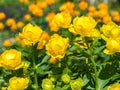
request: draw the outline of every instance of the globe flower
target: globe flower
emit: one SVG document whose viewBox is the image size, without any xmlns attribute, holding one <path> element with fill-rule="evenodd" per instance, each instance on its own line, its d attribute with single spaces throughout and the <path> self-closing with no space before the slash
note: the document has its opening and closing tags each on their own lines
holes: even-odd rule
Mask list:
<svg viewBox="0 0 120 90">
<path fill-rule="evenodd" d="M 31 15 L 29 14 L 25 14 L 23 18 L 26 20 L 31 20 Z"/>
<path fill-rule="evenodd" d="M 49 5 L 56 3 L 55 2 L 55 0 L 45 0 L 45 2 Z"/>
<path fill-rule="evenodd" d="M 51 80 L 46 78 L 47 79 L 43 79 L 42 84 L 42 86 L 43 90 L 53 90 L 54 86 Z"/>
<path fill-rule="evenodd" d="M 111 16 L 110 15 L 106 15 L 105 17 L 104 15 L 103 22 L 106 24 L 112 21 Z"/>
<path fill-rule="evenodd" d="M 38 43 L 37 49 L 43 49 L 43 48 L 48 40 L 49 40 L 50 37 L 48 33 L 44 31 L 42 34 L 40 39 Z"/>
<path fill-rule="evenodd" d="M 2 87 L 1 90 L 7 90 L 7 87 Z"/>
<path fill-rule="evenodd" d="M 114 84 L 110 86 L 109 86 L 107 90 L 120 90 L 120 84 L 116 83 L 117 84 Z"/>
<path fill-rule="evenodd" d="M 16 24 L 12 24 L 10 27 L 11 30 L 17 30 L 17 25 Z"/>
<path fill-rule="evenodd" d="M 108 9 L 108 7 L 107 3 L 103 3 L 105 2 L 101 3 L 98 5 L 99 10 L 100 9 Z"/>
<path fill-rule="evenodd" d="M 119 22 L 120 22 L 120 15 L 118 11 L 112 11 L 112 17 L 114 21 Z"/>
<path fill-rule="evenodd" d="M 5 27 L 3 23 L 1 21 L 0 23 L 0 30 L 3 30 Z"/>
<path fill-rule="evenodd" d="M 20 21 L 18 22 L 17 23 L 17 28 L 22 28 L 24 25 L 25 24 L 21 21 Z"/>
<path fill-rule="evenodd" d="M 2 20 L 6 18 L 6 14 L 4 12 L 0 12 L 0 20 Z"/>
<path fill-rule="evenodd" d="M 7 50 L 3 52 L 0 56 L 0 66 L 6 69 L 11 70 L 16 70 L 22 67 L 23 64 L 21 60 L 21 52 L 14 49 L 9 49 L 11 50 Z"/>
<path fill-rule="evenodd" d="M 60 59 L 64 57 L 65 56 L 65 52 L 68 46 L 69 46 L 68 42 L 68 38 L 63 38 L 57 34 L 53 34 L 55 35 L 52 35 L 50 39 L 46 45 L 46 51 L 48 55 L 50 55 L 55 58 Z"/>
<path fill-rule="evenodd" d="M 3 46 L 7 47 L 12 46 L 13 43 L 12 42 L 10 39 L 7 39 L 3 41 Z"/>
<path fill-rule="evenodd" d="M 59 28 L 53 19 L 51 22 L 49 22 L 50 31 L 57 32 L 59 31 Z"/>
<path fill-rule="evenodd" d="M 47 8 L 47 3 L 44 1 L 38 1 L 37 4 L 38 7 L 42 9 Z"/>
<path fill-rule="evenodd" d="M 15 24 L 15 20 L 12 18 L 8 18 L 6 22 L 7 27 L 8 26 L 13 26 L 11 25 Z"/>
<path fill-rule="evenodd" d="M 51 13 L 47 13 L 49 14 L 45 17 L 46 21 L 50 23 L 53 19 L 55 15 L 55 13 L 53 12 L 49 12 Z"/>
<path fill-rule="evenodd" d="M 106 50 L 105 48 L 104 53 L 109 54 L 113 54 L 117 52 L 120 52 L 120 44 L 119 40 L 120 42 L 120 37 L 116 37 L 118 38 L 109 38 L 106 42 Z"/>
<path fill-rule="evenodd" d="M 20 0 L 18 1 L 22 3 L 26 3 L 30 0 Z"/>
<path fill-rule="evenodd" d="M 95 6 L 89 6 L 88 9 L 89 12 L 95 12 L 96 10 Z"/>
<path fill-rule="evenodd" d="M 60 12 L 62 13 L 59 13 L 55 16 L 53 20 L 54 20 L 58 27 L 64 28 L 68 28 L 70 26 L 71 20 L 72 19 L 69 13 L 64 12 Z"/>
<path fill-rule="evenodd" d="M 111 37 L 118 37 L 120 34 L 120 27 L 118 26 L 113 22 L 109 22 L 108 24 L 102 26 L 100 29 L 102 33 L 101 35 L 104 40 L 106 40 Z"/>
<path fill-rule="evenodd" d="M 88 6 L 88 3 L 85 1 L 81 1 L 79 4 L 79 6 L 81 10 L 85 10 Z"/>
<path fill-rule="evenodd" d="M 29 23 L 30 24 L 28 24 L 23 28 L 22 33 L 19 33 L 19 37 L 23 40 L 25 45 L 29 45 L 34 44 L 38 42 L 41 36 L 43 31 L 42 30 L 41 28 L 36 25 L 35 26 Z"/>
<path fill-rule="evenodd" d="M 81 90 L 81 89 L 83 85 L 83 80 L 81 78 L 77 78 L 79 79 L 71 80 L 70 85 L 72 90 Z"/>
<path fill-rule="evenodd" d="M 27 78 L 16 77 L 12 77 L 11 79 L 10 77 L 9 83 L 8 90 L 23 90 L 27 88 L 28 87 L 29 79 Z"/>
<path fill-rule="evenodd" d="M 63 82 L 67 84 L 68 83 L 69 83 L 71 79 L 69 75 L 67 74 L 63 74 L 61 78 Z"/>
<path fill-rule="evenodd" d="M 81 17 L 75 17 L 73 20 L 73 24 L 71 24 L 70 28 L 69 26 L 69 31 L 76 35 L 77 34 L 79 34 L 84 37 L 84 36 L 91 37 L 95 35 L 94 33 L 98 33 L 99 35 L 99 31 L 95 29 L 95 27 L 97 23 L 96 22 L 92 17 L 83 16 Z"/>
<path fill-rule="evenodd" d="M 74 3 L 69 1 L 68 1 L 64 3 L 60 6 L 59 10 L 61 11 L 64 11 L 72 15 L 74 11 Z"/>
</svg>

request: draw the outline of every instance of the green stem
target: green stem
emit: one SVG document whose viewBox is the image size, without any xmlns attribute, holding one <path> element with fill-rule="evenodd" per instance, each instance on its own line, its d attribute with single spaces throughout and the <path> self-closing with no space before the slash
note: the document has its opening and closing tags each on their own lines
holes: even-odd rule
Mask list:
<svg viewBox="0 0 120 90">
<path fill-rule="evenodd" d="M 94 66 L 95 76 L 95 90 L 98 90 L 98 74 L 95 61 L 94 60 L 94 55 L 93 57 L 92 55 L 91 60 Z"/>
<path fill-rule="evenodd" d="M 33 64 L 34 76 L 35 89 L 36 90 L 38 90 L 39 89 L 37 77 L 36 66 L 35 58 L 34 53 L 34 46 L 32 44 L 32 58 Z"/>
<path fill-rule="evenodd" d="M 35 60 L 33 58 L 33 62 L 34 74 L 34 81 L 36 88 L 36 90 L 38 90 L 39 86 L 38 85 L 37 77 L 36 66 Z"/>
</svg>

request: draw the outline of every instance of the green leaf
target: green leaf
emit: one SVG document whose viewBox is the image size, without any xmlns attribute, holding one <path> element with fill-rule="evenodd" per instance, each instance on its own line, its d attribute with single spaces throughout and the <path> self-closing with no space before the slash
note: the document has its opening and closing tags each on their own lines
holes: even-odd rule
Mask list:
<svg viewBox="0 0 120 90">
<path fill-rule="evenodd" d="M 104 80 L 107 79 L 111 78 L 112 76 L 116 74 L 117 66 L 115 63 L 108 63 L 104 65 L 102 65 L 102 70 L 100 71 L 99 78 Z"/>
<path fill-rule="evenodd" d="M 105 80 L 98 79 L 98 90 L 103 90 L 104 87 L 108 84 L 110 80 L 109 79 Z"/>
</svg>

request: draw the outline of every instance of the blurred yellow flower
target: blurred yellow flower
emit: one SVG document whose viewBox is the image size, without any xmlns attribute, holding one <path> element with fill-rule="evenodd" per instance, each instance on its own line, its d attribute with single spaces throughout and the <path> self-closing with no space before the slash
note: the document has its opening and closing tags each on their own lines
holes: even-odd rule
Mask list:
<svg viewBox="0 0 120 90">
<path fill-rule="evenodd" d="M 5 27 L 3 23 L 1 21 L 0 23 L 0 30 L 3 30 Z"/>
<path fill-rule="evenodd" d="M 39 7 L 35 4 L 30 4 L 29 7 L 29 11 L 31 11 L 33 15 L 38 16 L 42 16 L 43 15 L 43 11 L 42 8 Z"/>
<path fill-rule="evenodd" d="M 112 19 L 110 15 L 107 15 L 103 17 L 103 22 L 106 24 L 112 21 Z"/>
<path fill-rule="evenodd" d="M 89 12 L 95 12 L 96 10 L 95 6 L 89 6 L 88 9 Z"/>
<path fill-rule="evenodd" d="M 85 10 L 88 6 L 88 2 L 84 1 L 81 1 L 79 4 L 79 6 L 81 10 Z"/>
<path fill-rule="evenodd" d="M 20 21 L 18 22 L 17 23 L 17 28 L 22 28 L 24 25 L 25 24 L 21 21 Z"/>
<path fill-rule="evenodd" d="M 28 6 L 29 10 L 29 11 L 33 11 L 34 9 L 35 7 L 36 9 L 36 5 L 33 3 Z"/>
<path fill-rule="evenodd" d="M 9 26 L 11 26 L 15 24 L 15 20 L 12 18 L 8 18 L 6 21 L 6 25 Z"/>
<path fill-rule="evenodd" d="M 53 19 L 50 23 L 49 21 L 50 31 L 58 32 L 59 28 Z"/>
<path fill-rule="evenodd" d="M 38 7 L 42 9 L 47 8 L 47 3 L 44 1 L 38 1 L 37 4 Z"/>
<path fill-rule="evenodd" d="M 11 50 L 5 50 L 0 56 L 0 65 L 5 68 L 9 70 L 16 70 L 22 67 L 23 64 L 21 60 L 21 52 L 14 49 L 9 49 Z"/>
<path fill-rule="evenodd" d="M 2 87 L 1 90 L 7 90 L 7 87 Z"/>
<path fill-rule="evenodd" d="M 114 84 L 110 86 L 109 86 L 107 90 L 120 90 L 120 84 L 116 83 L 117 84 Z"/>
<path fill-rule="evenodd" d="M 19 2 L 24 3 L 28 2 L 30 0 L 19 0 Z"/>
<path fill-rule="evenodd" d="M 112 17 L 114 21 L 119 22 L 120 22 L 120 15 L 118 11 L 113 11 L 112 13 Z"/>
<path fill-rule="evenodd" d="M 55 13 L 53 12 L 49 12 L 51 13 L 47 13 L 49 14 L 45 17 L 46 21 L 50 23 L 53 19 L 55 15 Z"/>
<path fill-rule="evenodd" d="M 6 14 L 4 12 L 0 12 L 0 20 L 2 20 L 6 18 Z"/>
<path fill-rule="evenodd" d="M 103 10 L 108 9 L 108 7 L 107 3 L 103 3 L 105 2 L 101 3 L 98 5 L 98 9 L 105 9 Z"/>
<path fill-rule="evenodd" d="M 68 38 L 63 38 L 57 34 L 53 34 L 55 35 L 52 35 L 50 39 L 46 45 L 46 49 L 47 51 L 46 52 L 47 54 L 52 56 L 54 58 L 60 59 L 64 57 L 65 53 L 66 50 L 69 45 L 68 40 Z"/>
<path fill-rule="evenodd" d="M 23 18 L 26 20 L 31 20 L 31 15 L 29 14 L 25 14 Z"/>
<path fill-rule="evenodd" d="M 10 27 L 11 30 L 17 30 L 17 25 L 16 24 L 12 24 Z"/>
<path fill-rule="evenodd" d="M 23 28 L 22 33 L 19 33 L 19 37 L 24 41 L 25 45 L 30 45 L 34 44 L 38 42 L 41 36 L 43 31 L 42 30 L 39 26 L 35 25 L 33 25 L 29 23 L 30 24 L 28 24 Z"/>
<path fill-rule="evenodd" d="M 3 41 L 3 46 L 8 47 L 12 45 L 13 44 L 11 40 L 9 39 L 7 39 Z"/>
<path fill-rule="evenodd" d="M 55 0 L 45 0 L 45 2 L 49 5 L 56 3 L 55 2 Z"/>
<path fill-rule="evenodd" d="M 60 6 L 59 10 L 62 11 L 66 12 L 72 15 L 74 10 L 74 3 L 69 1 L 67 2 L 66 2 Z"/>
<path fill-rule="evenodd" d="M 53 20 L 54 20 L 58 27 L 64 28 L 68 28 L 70 25 L 72 18 L 69 13 L 64 12 L 60 12 L 62 13 L 59 13 L 55 16 Z"/>
<path fill-rule="evenodd" d="M 15 77 L 15 76 L 11 78 L 10 77 L 9 83 L 8 90 L 23 90 L 27 88 L 28 87 L 29 79 L 27 78 Z"/>
</svg>

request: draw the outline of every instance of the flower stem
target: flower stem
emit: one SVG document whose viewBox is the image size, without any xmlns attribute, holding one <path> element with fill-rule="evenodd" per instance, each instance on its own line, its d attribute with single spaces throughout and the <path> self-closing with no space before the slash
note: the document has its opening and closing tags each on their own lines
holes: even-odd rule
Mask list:
<svg viewBox="0 0 120 90">
<path fill-rule="evenodd" d="M 37 77 L 36 66 L 35 58 L 35 54 L 34 49 L 35 49 L 33 45 L 32 46 L 32 55 L 31 53 L 32 57 L 33 64 L 34 76 L 34 80 L 35 86 L 35 90 L 38 90 L 39 89 Z"/>
<path fill-rule="evenodd" d="M 95 90 L 98 90 L 98 74 L 95 61 L 94 60 L 94 55 L 93 57 L 92 55 L 91 60 L 94 66 L 95 78 Z"/>
<path fill-rule="evenodd" d="M 38 85 L 37 77 L 36 66 L 35 60 L 33 58 L 33 62 L 34 74 L 34 81 L 36 88 L 35 86 L 36 89 L 34 90 L 38 90 L 39 86 Z M 33 55 L 33 57 L 34 57 L 34 56 Z"/>
</svg>

